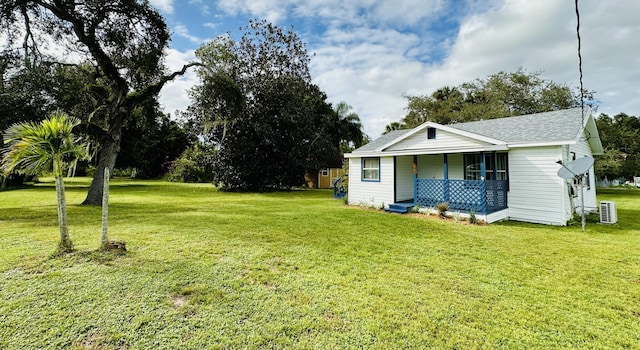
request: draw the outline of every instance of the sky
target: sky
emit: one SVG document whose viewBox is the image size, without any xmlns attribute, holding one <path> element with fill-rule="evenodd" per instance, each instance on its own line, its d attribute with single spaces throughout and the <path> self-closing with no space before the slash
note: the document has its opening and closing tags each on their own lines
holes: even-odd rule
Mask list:
<svg viewBox="0 0 640 350">
<path fill-rule="evenodd" d="M 406 113 L 406 96 L 429 95 L 438 88 L 458 85 L 502 71 L 513 72 L 520 68 L 530 72 L 541 72 L 543 78 L 575 88 L 579 87 L 579 66 L 575 3 L 570 0 L 261 0 L 150 0 L 163 14 L 172 33 L 172 42 L 165 61 L 172 71 L 195 59 L 194 52 L 203 43 L 227 32 L 237 37 L 241 35 L 240 28 L 246 26 L 250 19 L 266 19 L 279 26 L 293 29 L 306 44 L 311 58 L 310 70 L 313 82 L 327 94 L 329 103 L 347 102 L 359 116 L 367 134 L 375 139 L 383 132 L 386 125 L 402 119 Z M 584 88 L 596 91 L 597 113 L 640 115 L 640 0 L 581 0 L 579 4 L 582 65 Z M 166 112 L 174 114 L 190 105 L 187 90 L 199 82 L 192 72 L 164 86 L 159 99 Z"/>
</svg>

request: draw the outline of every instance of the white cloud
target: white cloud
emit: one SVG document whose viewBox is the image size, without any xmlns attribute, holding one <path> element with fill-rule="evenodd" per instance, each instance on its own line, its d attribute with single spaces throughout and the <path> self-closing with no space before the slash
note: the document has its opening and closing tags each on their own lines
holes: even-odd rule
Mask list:
<svg viewBox="0 0 640 350">
<path fill-rule="evenodd" d="M 286 0 L 221 0 L 218 5 L 226 14 L 266 18 L 276 23 L 294 19 L 315 22 L 324 31 L 307 34 L 308 50 L 313 54 L 311 68 L 313 79 L 327 94 L 331 102 L 347 101 L 361 117 L 367 134 L 376 138 L 388 123 L 400 120 L 406 113 L 404 95 L 428 94 L 445 85 L 456 85 L 501 71 L 512 72 L 522 66 L 530 72 L 542 71 L 545 78 L 574 87 L 578 86 L 578 67 L 575 8 L 573 1 L 541 0 L 495 0 L 489 1 L 467 0 L 464 4 L 434 0 L 376 1 L 310 0 L 306 1 Z M 595 2 L 580 2 L 583 66 L 585 87 L 597 91 L 596 97 L 603 102 L 599 111 L 611 114 L 621 112 L 640 115 L 640 40 L 639 2 L 630 0 L 614 0 Z M 164 103 L 172 109 L 180 109 L 180 103 L 166 102 L 170 99 L 188 100 L 182 90 L 197 80 L 193 77 L 182 79 L 163 90 Z M 436 30 L 443 20 L 453 27 L 447 36 Z M 171 55 L 178 60 L 190 60 L 175 52 Z"/>
<path fill-rule="evenodd" d="M 439 86 L 467 81 L 500 71 L 514 71 L 520 66 L 532 71 L 542 71 L 545 78 L 574 87 L 579 85 L 575 8 L 573 2 L 509 0 L 499 9 L 469 17 L 463 22 L 450 54 L 441 65 L 431 72 L 429 80 L 443 82 Z M 632 68 L 640 66 L 640 38 L 636 33 L 640 32 L 640 23 L 633 14 L 640 13 L 640 3 L 633 1 L 617 1 L 613 2 L 590 2 L 580 6 L 583 67 L 585 88 L 597 90 L 596 97 L 603 101 L 600 111 L 613 114 L 623 111 L 633 114 L 640 114 L 640 103 L 628 97 L 639 95 L 640 71 Z M 431 85 L 424 92 L 433 91 L 437 86 Z M 626 96 L 626 100 L 613 96 Z"/>
<path fill-rule="evenodd" d="M 202 0 L 189 0 L 189 3 L 190 5 L 194 5 L 198 7 L 202 14 L 209 15 L 210 13 L 210 6 Z"/>
<path fill-rule="evenodd" d="M 159 100 L 165 112 L 175 114 L 176 111 L 184 111 L 190 103 L 187 91 L 198 83 L 198 78 L 195 72 L 195 68 L 191 68 L 186 74 L 167 83 L 163 88 L 159 96 Z M 180 70 L 185 65 L 195 60 L 195 51 L 180 52 L 174 49 L 167 49 L 165 62 L 168 68 L 171 72 Z"/>
<path fill-rule="evenodd" d="M 168 14 L 172 14 L 174 12 L 173 1 L 174 0 L 150 0 L 150 4 L 155 7 L 159 9 L 159 10 Z"/>
<path fill-rule="evenodd" d="M 199 37 L 195 36 L 191 34 L 186 26 L 181 24 L 177 24 L 173 29 L 175 34 L 185 39 L 194 44 L 201 44 L 206 40 Z"/>
<path fill-rule="evenodd" d="M 310 48 L 318 54 L 312 60 L 315 80 L 334 102 L 344 100 L 351 104 L 363 120 L 367 133 L 373 137 L 377 137 L 387 124 L 404 117 L 406 104 L 401 94 L 429 94 L 441 86 L 456 85 L 501 71 L 512 72 L 522 66 L 530 72 L 541 71 L 544 78 L 573 87 L 579 86 L 575 10 L 573 2 L 509 0 L 499 7 L 492 7 L 487 11 L 470 15 L 462 21 L 457 36 L 437 45 L 450 46 L 447 56 L 440 62 L 426 63 L 414 59 L 413 50 L 425 49 L 422 45 L 435 45 L 398 32 L 365 30 L 355 33 L 332 29 L 326 33 L 331 39 L 324 42 L 324 48 Z M 640 116 L 640 70 L 634 68 L 640 67 L 640 24 L 634 14 L 640 13 L 640 3 L 631 1 L 593 2 L 581 6 L 581 27 L 583 66 L 585 88 L 598 91 L 595 96 L 603 102 L 598 111 L 614 115 L 621 111 Z"/>
</svg>

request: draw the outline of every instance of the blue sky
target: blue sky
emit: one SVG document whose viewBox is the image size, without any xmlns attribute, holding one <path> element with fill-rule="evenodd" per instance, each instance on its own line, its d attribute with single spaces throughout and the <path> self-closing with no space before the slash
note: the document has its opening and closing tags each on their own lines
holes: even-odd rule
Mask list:
<svg viewBox="0 0 640 350">
<path fill-rule="evenodd" d="M 226 32 L 238 35 L 240 27 L 245 26 L 251 18 L 266 19 L 282 27 L 292 26 L 305 42 L 312 57 L 310 66 L 313 80 L 328 96 L 331 103 L 344 101 L 352 105 L 361 118 L 367 134 L 374 138 L 380 135 L 387 123 L 400 120 L 405 114 L 406 101 L 403 96 L 429 94 L 441 86 L 456 85 L 502 71 L 511 72 L 521 67 L 531 72 L 541 71 L 545 78 L 574 87 L 578 85 L 578 68 L 575 7 L 572 0 L 399 0 L 391 1 L 361 0 L 216 0 L 151 0 L 164 16 L 172 32 L 172 47 L 167 53 L 167 63 L 173 70 L 194 59 L 194 51 L 204 42 Z M 583 65 L 585 87 L 597 91 L 596 96 L 601 102 L 598 112 L 612 115 L 621 112 L 640 116 L 640 19 L 640 2 L 633 0 L 581 0 L 580 4 Z M 161 102 L 169 113 L 186 108 L 189 102 L 186 90 L 198 82 L 194 74 L 190 74 L 166 86 L 161 93 Z"/>
</svg>

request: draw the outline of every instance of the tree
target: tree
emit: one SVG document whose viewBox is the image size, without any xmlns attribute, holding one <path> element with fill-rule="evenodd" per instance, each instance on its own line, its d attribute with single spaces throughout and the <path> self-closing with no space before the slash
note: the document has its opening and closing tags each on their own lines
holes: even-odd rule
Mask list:
<svg viewBox="0 0 640 350">
<path fill-rule="evenodd" d="M 6 173 L 15 170 L 36 174 L 44 170 L 51 169 L 55 178 L 55 184 L 57 196 L 58 217 L 60 232 L 59 252 L 64 253 L 72 251 L 72 244 L 68 231 L 65 194 L 63 178 L 65 162 L 82 157 L 85 153 L 85 148 L 81 141 L 73 136 L 72 129 L 79 124 L 79 120 L 60 112 L 55 112 L 40 123 L 25 122 L 14 124 L 5 131 L 4 138 L 7 143 L 3 151 L 2 164 L 2 170 Z"/>
<path fill-rule="evenodd" d="M 600 156 L 596 156 L 595 170 L 599 176 L 611 179 L 623 177 L 621 178 L 631 179 L 635 176 L 640 175 L 640 117 L 630 116 L 624 113 L 620 113 L 612 117 L 602 113 L 596 120 L 596 123 L 605 152 L 605 154 Z"/>
<path fill-rule="evenodd" d="M 346 102 L 342 101 L 335 106 L 334 111 L 337 117 L 340 141 L 340 149 L 341 153 L 347 153 L 367 143 L 368 137 L 363 131 L 359 116 L 353 111 L 353 107 L 349 105 Z"/>
<path fill-rule="evenodd" d="M 326 95 L 316 86 L 312 84 L 308 68 L 309 58 L 304 44 L 292 30 L 284 30 L 265 21 L 254 21 L 246 27 L 239 42 L 228 35 L 221 36 L 199 48 L 196 53 L 203 66 L 197 71 L 202 82 L 191 90 L 192 103 L 186 114 L 204 139 L 216 149 L 211 158 L 215 169 L 214 180 L 226 190 L 263 191 L 285 189 L 303 184 L 305 171 L 327 163 L 328 159 L 338 157 L 340 140 L 338 117 L 326 100 Z"/>
<path fill-rule="evenodd" d="M 486 78 L 464 83 L 456 87 L 446 86 L 437 90 L 430 95 L 418 96 L 407 96 L 408 106 L 408 113 L 399 125 L 388 125 L 387 131 L 397 128 L 413 128 L 427 121 L 431 121 L 441 124 L 446 124 L 486 119 L 491 119 L 571 108 L 580 105 L 580 91 L 574 91 L 567 86 L 542 78 L 540 72 L 529 73 L 521 68 L 512 73 L 500 72 L 491 75 Z M 592 100 L 593 92 L 585 91 L 585 99 Z"/>
<path fill-rule="evenodd" d="M 135 115 L 134 110 L 144 102 L 155 98 L 165 83 L 184 73 L 193 63 L 185 66 L 179 71 L 166 75 L 162 61 L 170 36 L 162 16 L 145 1 L 133 0 L 91 1 L 31 0 L 13 0 L 0 3 L 0 26 L 10 33 L 4 51 L 21 54 L 27 68 L 38 65 L 42 61 L 59 61 L 65 56 L 69 59 L 54 63 L 61 66 L 76 66 L 80 55 L 84 63 L 93 67 L 95 107 L 92 113 L 100 123 L 94 123 L 95 129 L 101 130 L 98 141 L 99 147 L 97 170 L 83 204 L 101 205 L 104 168 L 113 169 L 121 145 L 123 125 Z M 40 44 L 54 41 L 62 51 L 60 57 L 47 57 L 43 55 Z"/>
<path fill-rule="evenodd" d="M 162 176 L 167 170 L 169 163 L 179 158 L 183 151 L 193 142 L 182 125 L 160 111 L 155 103 L 147 108 L 138 109 L 134 113 L 143 114 L 139 117 L 130 119 L 123 128 L 123 137 L 121 147 L 122 151 L 115 164 L 116 168 L 130 168 L 136 170 L 136 177 L 143 178 L 156 178 Z"/>
</svg>

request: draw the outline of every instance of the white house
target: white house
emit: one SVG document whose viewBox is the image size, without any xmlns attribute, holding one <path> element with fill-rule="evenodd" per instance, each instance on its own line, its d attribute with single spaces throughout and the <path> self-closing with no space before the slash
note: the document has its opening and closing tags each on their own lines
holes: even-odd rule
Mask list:
<svg viewBox="0 0 640 350">
<path fill-rule="evenodd" d="M 350 204 L 363 204 L 395 209 L 394 203 L 406 203 L 423 207 L 434 207 L 441 202 L 447 202 L 453 211 L 472 212 L 485 221 L 512 220 L 557 225 L 565 225 L 572 217 L 574 208 L 580 209 L 581 201 L 573 179 L 567 181 L 557 176 L 559 159 L 566 164 L 580 157 L 602 154 L 603 150 L 592 112 L 589 108 L 574 108 L 563 110 L 512 117 L 446 125 L 427 122 L 413 129 L 393 131 L 346 155 L 349 161 L 349 173 L 348 200 Z M 597 210 L 595 178 L 592 166 L 587 175 L 584 189 L 585 211 Z"/>
</svg>

